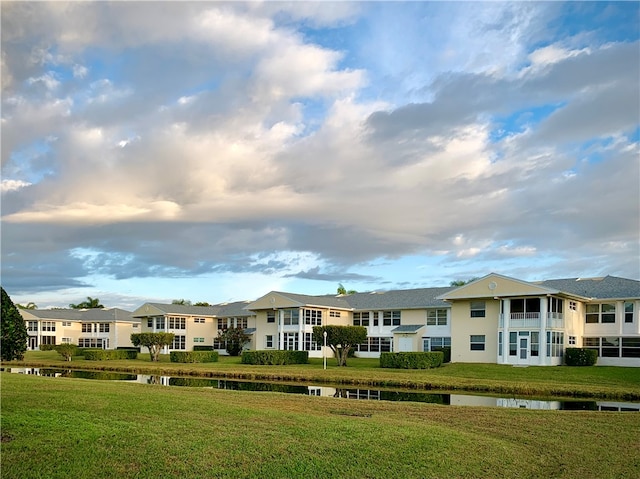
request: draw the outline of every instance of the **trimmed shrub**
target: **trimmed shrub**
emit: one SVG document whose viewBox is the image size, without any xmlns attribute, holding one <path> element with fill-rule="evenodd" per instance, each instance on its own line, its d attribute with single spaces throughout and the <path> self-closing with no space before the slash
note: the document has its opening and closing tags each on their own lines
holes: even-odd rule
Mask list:
<svg viewBox="0 0 640 479">
<path fill-rule="evenodd" d="M 261 365 L 276 365 L 299 364 L 308 364 L 308 351 L 260 350 L 258 351 L 243 351 L 241 359 L 242 364 Z"/>
<path fill-rule="evenodd" d="M 384 352 L 380 354 L 380 367 L 383 368 L 410 369 L 427 369 L 440 367 L 444 358 L 444 353 L 441 351 L 436 351 L 432 352 L 396 352 L 398 353 Z"/>
<path fill-rule="evenodd" d="M 444 353 L 443 363 L 450 363 L 451 361 L 451 347 L 435 347 L 431 350 L 434 351 L 440 351 Z"/>
<path fill-rule="evenodd" d="M 138 352 L 135 350 L 107 350 L 90 348 L 82 350 L 82 354 L 86 360 L 107 360 L 130 359 L 137 359 Z"/>
<path fill-rule="evenodd" d="M 216 351 L 171 351 L 170 354 L 170 361 L 176 363 L 199 363 L 218 362 L 219 357 L 219 353 Z"/>
<path fill-rule="evenodd" d="M 194 345 L 193 350 L 194 351 L 214 351 L 214 347 L 211 345 Z"/>
<path fill-rule="evenodd" d="M 77 346 L 73 344 L 64 343 L 56 346 L 55 350 L 67 361 L 71 361 L 73 356 L 77 354 Z"/>
<path fill-rule="evenodd" d="M 128 347 L 116 347 L 116 350 L 129 350 L 133 351 L 134 350 L 138 353 L 142 352 L 140 347 L 126 346 Z"/>
<path fill-rule="evenodd" d="M 565 353 L 565 364 L 568 366 L 592 366 L 596 364 L 598 357 L 598 352 L 595 350 L 584 348 L 566 348 Z"/>
<path fill-rule="evenodd" d="M 50 351 L 55 350 L 56 346 L 57 345 L 51 344 L 41 344 L 39 347 L 40 351 Z"/>
</svg>

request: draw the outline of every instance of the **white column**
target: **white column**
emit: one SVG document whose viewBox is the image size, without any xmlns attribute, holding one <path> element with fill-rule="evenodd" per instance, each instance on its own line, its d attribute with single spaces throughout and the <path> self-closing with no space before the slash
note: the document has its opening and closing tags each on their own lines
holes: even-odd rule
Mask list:
<svg viewBox="0 0 640 479">
<path fill-rule="evenodd" d="M 510 300 L 510 298 L 503 299 L 503 351 L 502 362 L 505 364 L 509 362 L 510 340 L 509 333 L 510 311 Z"/>
<path fill-rule="evenodd" d="M 547 357 L 546 325 L 548 314 L 547 315 L 548 307 L 548 299 L 546 296 L 541 298 L 540 302 L 541 318 L 540 332 L 539 345 L 539 360 L 541 365 L 545 364 L 549 364 Z"/>
</svg>

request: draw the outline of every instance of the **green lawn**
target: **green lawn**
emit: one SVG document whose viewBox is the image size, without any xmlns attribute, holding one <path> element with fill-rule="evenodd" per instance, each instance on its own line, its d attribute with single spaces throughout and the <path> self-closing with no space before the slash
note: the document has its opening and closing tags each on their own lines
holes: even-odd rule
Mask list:
<svg viewBox="0 0 640 479">
<path fill-rule="evenodd" d="M 311 397 L 273 393 L 253 393 L 192 388 L 168 388 L 160 386 L 77 379 L 63 379 L 1 373 L 2 478 L 157 478 L 161 477 L 214 478 L 464 478 L 473 477 L 640 478 L 640 417 L 639 413 L 548 411 L 494 408 L 478 408 Z"/>
<path fill-rule="evenodd" d="M 161 356 L 160 363 L 151 363 L 148 354 L 140 354 L 137 360 L 97 361 L 88 361 L 76 356 L 71 363 L 63 361 L 56 352 L 28 352 L 20 364 L 32 367 L 70 367 L 78 369 L 94 369 L 179 376 L 219 377 L 257 380 L 300 381 L 401 388 L 479 391 L 518 395 L 589 397 L 613 398 L 627 400 L 640 400 L 640 368 L 603 367 L 517 367 L 493 364 L 446 363 L 442 368 L 426 370 L 406 370 L 380 369 L 378 359 L 351 358 L 346 368 L 337 367 L 332 358 L 327 361 L 327 370 L 322 369 L 322 359 L 311 359 L 309 364 L 282 366 L 253 366 L 240 364 L 240 358 L 221 356 L 219 363 L 189 364 L 170 363 L 168 356 Z M 14 362 L 3 366 L 18 365 Z"/>
</svg>

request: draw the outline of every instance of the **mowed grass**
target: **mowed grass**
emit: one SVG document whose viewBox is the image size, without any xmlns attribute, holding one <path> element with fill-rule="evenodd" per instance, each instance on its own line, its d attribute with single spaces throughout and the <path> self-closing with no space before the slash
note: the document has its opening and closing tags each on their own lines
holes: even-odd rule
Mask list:
<svg viewBox="0 0 640 479">
<path fill-rule="evenodd" d="M 171 363 L 168 356 L 161 356 L 160 363 L 151 363 L 148 354 L 139 354 L 137 360 L 101 361 L 88 361 L 76 356 L 71 363 L 63 361 L 56 352 L 28 352 L 19 364 L 32 367 L 69 367 L 77 369 L 92 369 L 177 376 L 191 376 L 214 377 L 272 381 L 309 382 L 418 389 L 461 390 L 519 395 L 593 397 L 633 400 L 640 400 L 640 368 L 606 367 L 602 366 L 586 367 L 515 367 L 506 365 L 457 363 L 446 364 L 439 368 L 427 370 L 400 370 L 379 368 L 379 359 L 350 358 L 346 368 L 337 367 L 332 357 L 327 360 L 327 370 L 323 370 L 322 359 L 312 358 L 309 364 L 282 366 L 254 366 L 241 364 L 239 357 L 221 356 L 218 363 L 188 364 Z M 19 363 L 11 362 L 3 365 L 10 367 Z"/>
<path fill-rule="evenodd" d="M 207 389 L 178 388 L 104 381 L 39 377 L 1 373 L 2 478 L 156 478 L 160 477 L 215 478 L 464 478 L 475 477 L 640 478 L 640 413 L 551 411 L 493 408 L 478 408 L 311 397 L 273 393 L 253 393 Z"/>
</svg>

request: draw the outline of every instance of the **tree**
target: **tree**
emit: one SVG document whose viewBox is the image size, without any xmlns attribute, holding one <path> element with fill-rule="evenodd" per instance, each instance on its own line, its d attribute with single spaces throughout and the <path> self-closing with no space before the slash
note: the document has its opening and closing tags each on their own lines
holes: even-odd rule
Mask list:
<svg viewBox="0 0 640 479">
<path fill-rule="evenodd" d="M 73 356 L 76 354 L 77 349 L 77 345 L 66 343 L 58 345 L 54 349 L 67 361 L 71 361 Z"/>
<path fill-rule="evenodd" d="M 450 286 L 455 287 L 463 286 L 464 285 L 468 284 L 480 278 L 476 277 L 475 277 L 467 280 L 454 280 L 450 282 Z"/>
<path fill-rule="evenodd" d="M 105 307 L 100 303 L 100 299 L 96 298 L 87 297 L 87 300 L 76 304 L 69 304 L 70 309 L 101 309 Z"/>
<path fill-rule="evenodd" d="M 349 295 L 357 293 L 357 291 L 355 290 L 346 290 L 342 283 L 339 283 L 337 290 L 337 294 L 340 295 Z"/>
<path fill-rule="evenodd" d="M 32 302 L 30 302 L 25 305 L 19 304 L 15 304 L 16 307 L 20 309 L 33 310 L 38 308 L 36 304 Z"/>
<path fill-rule="evenodd" d="M 212 306 L 207 302 L 197 302 L 192 305 L 195 306 L 207 307 Z"/>
<path fill-rule="evenodd" d="M 192 304 L 190 300 L 180 299 L 174 299 L 173 301 L 172 299 L 172 304 L 179 305 L 191 306 Z"/>
<path fill-rule="evenodd" d="M 331 348 L 337 361 L 338 366 L 347 366 L 346 362 L 350 350 L 354 347 L 366 341 L 367 337 L 367 329 L 362 326 L 317 326 L 313 328 L 313 339 L 317 344 L 322 346 L 324 343 L 324 332 L 327 332 L 326 344 Z"/>
<path fill-rule="evenodd" d="M 242 352 L 244 345 L 250 341 L 250 336 L 246 334 L 243 328 L 232 328 L 234 327 L 219 332 L 218 339 L 220 341 L 225 341 L 226 346 L 225 349 L 230 356 L 238 356 Z"/>
<path fill-rule="evenodd" d="M 1 338 L 0 347 L 0 355 L 2 360 L 9 361 L 15 359 L 22 360 L 27 347 L 27 331 L 25 322 L 18 310 L 5 290 L 1 287 L 1 300 L 0 333 Z"/>
<path fill-rule="evenodd" d="M 162 348 L 172 344 L 175 336 L 173 333 L 168 333 L 160 332 L 154 333 L 148 332 L 146 333 L 137 333 L 131 334 L 131 341 L 133 345 L 137 347 L 142 346 L 148 348 L 152 362 L 157 362 Z"/>
</svg>

